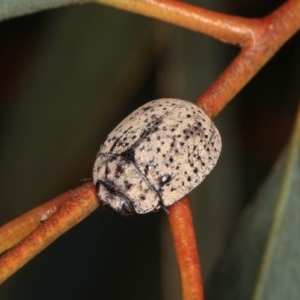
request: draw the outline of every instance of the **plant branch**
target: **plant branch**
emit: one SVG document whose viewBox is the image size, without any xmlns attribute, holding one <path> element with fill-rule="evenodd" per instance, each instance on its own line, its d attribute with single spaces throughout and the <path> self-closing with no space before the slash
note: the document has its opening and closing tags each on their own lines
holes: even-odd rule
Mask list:
<svg viewBox="0 0 300 300">
<path fill-rule="evenodd" d="M 190 206 L 189 198 L 186 196 L 171 206 L 170 207 L 168 216 L 175 247 L 176 255 L 178 262 L 180 272 L 183 299 L 188 300 L 204 300 L 203 284 L 200 270 L 200 266 L 194 229 L 192 216 Z"/>
<path fill-rule="evenodd" d="M 206 34 L 216 39 L 233 44 L 240 44 L 252 35 L 251 31 L 253 26 L 256 22 L 255 20 L 220 13 L 189 4 L 180 1 L 168 0 L 116 0 L 94 0 L 94 2 L 111 6 L 128 11 L 161 20 L 187 29 Z"/>
<path fill-rule="evenodd" d="M 203 108 L 210 117 L 214 118 L 258 72 L 271 58 L 281 47 L 281 46 L 299 30 L 300 26 L 300 0 L 291 0 L 286 2 L 276 10 L 268 16 L 259 20 L 255 25 L 255 30 L 253 30 L 251 38 L 245 42 L 241 51 L 233 61 L 211 86 L 195 103 Z"/>
<path fill-rule="evenodd" d="M 4 282 L 9 277 L 40 252 L 60 236 L 85 218 L 97 208 L 99 207 L 100 203 L 95 191 L 94 185 L 92 183 L 88 183 L 67 192 L 57 198 L 61 198 L 58 202 L 62 201 L 64 203 L 57 212 L 53 214 L 50 218 L 43 222 L 31 233 L 22 241 L 17 245 L 2 255 L 0 259 L 0 283 Z M 54 204 L 56 199 L 53 199 Z"/>
<path fill-rule="evenodd" d="M 206 34 L 222 41 L 238 45 L 242 48 L 239 54 L 228 67 L 197 102 L 211 118 L 215 117 L 276 52 L 300 27 L 300 0 L 287 1 L 270 15 L 261 19 L 247 19 L 218 13 L 177 1 L 165 0 L 97 0 L 96 3 L 101 3 L 148 16 Z M 0 228 L 0 245 L 7 237 L 8 241 L 3 244 L 2 252 L 11 247 L 28 234 L 26 238 L 0 258 L 0 281 L 1 283 L 58 237 L 83 219 L 99 206 L 99 200 L 96 195 L 93 184 L 89 183 L 66 193 L 11 222 Z M 201 276 L 199 272 L 199 262 L 189 202 L 186 197 L 169 208 L 169 219 L 175 245 L 182 282 L 183 295 L 185 300 L 203 299 L 203 292 Z M 0 4 L 0 18 L 27 13 L 64 4 L 77 3 L 79 1 L 55 0 L 51 1 L 25 0 L 20 2 L 16 0 L 3 0 Z M 17 6 L 14 11 L 8 9 Z M 13 228 L 11 233 L 5 233 Z M 28 3 L 35 4 L 30 7 Z"/>
<path fill-rule="evenodd" d="M 201 106 L 211 118 L 215 117 L 236 95 L 270 59 L 281 47 L 281 46 L 299 30 L 300 26 L 300 0 L 291 0 L 287 1 L 267 17 L 259 19 L 249 19 L 215 12 L 179 1 L 169 0 L 95 0 L 95 2 L 112 6 L 121 9 L 151 17 L 211 36 L 224 42 L 239 45 L 242 49 L 239 54 L 228 67 L 211 86 L 195 103 Z"/>
<path fill-rule="evenodd" d="M 250 19 L 219 13 L 182 2 L 171 0 L 81 0 L 2 0 L 0 3 L 0 20 L 4 20 L 10 18 L 40 11 L 73 4 L 92 3 L 97 3 L 115 7 L 121 9 L 140 14 L 192 30 L 206 34 L 222 41 L 234 44 L 241 44 L 251 33 L 252 23 L 256 22 Z"/>
<path fill-rule="evenodd" d="M 7 250 L 11 248 L 18 243 L 27 236 L 42 223 L 58 210 L 66 200 L 65 194 L 63 194 L 29 211 L 0 227 L 0 254 Z"/>
</svg>

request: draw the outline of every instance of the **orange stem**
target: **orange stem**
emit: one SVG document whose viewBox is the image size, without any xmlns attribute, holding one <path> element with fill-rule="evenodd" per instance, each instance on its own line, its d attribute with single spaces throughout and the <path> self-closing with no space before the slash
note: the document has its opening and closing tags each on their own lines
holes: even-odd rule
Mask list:
<svg viewBox="0 0 300 300">
<path fill-rule="evenodd" d="M 240 53 L 230 65 L 197 102 L 206 112 L 211 117 L 216 116 L 226 105 L 293 34 L 300 28 L 300 0 L 289 0 L 267 17 L 259 20 L 255 19 L 249 19 L 222 14 L 177 1 L 165 0 L 96 0 L 96 2 L 105 4 L 148 16 L 192 30 L 206 34 L 225 42 L 239 45 L 243 48 Z M 0 259 L 0 282 L 2 282 L 58 237 L 83 219 L 100 205 L 92 183 L 90 183 L 66 193 L 29 212 L 0 228 L 0 250 L 4 251 L 12 246 L 29 234 L 29 236 L 13 248 L 5 253 Z M 203 299 L 203 286 L 201 276 L 191 212 L 188 198 L 186 197 L 169 208 L 169 220 L 174 240 L 182 283 L 183 296 L 185 300 L 198 300 Z"/>
<path fill-rule="evenodd" d="M 204 300 L 203 284 L 200 269 L 200 265 L 197 248 L 192 216 L 190 206 L 189 198 L 186 196 L 171 206 L 170 206 L 168 215 L 175 246 L 176 255 L 178 262 L 180 273 L 183 299 L 188 300 Z"/>
<path fill-rule="evenodd" d="M 60 236 L 85 218 L 98 207 L 99 207 L 100 203 L 95 191 L 94 185 L 92 183 L 88 183 L 69 191 L 59 196 L 64 203 L 59 210 L 39 226 L 25 239 L 13 248 L 2 255 L 0 259 L 0 284 L 8 278 L 35 256 Z"/>
<path fill-rule="evenodd" d="M 223 42 L 234 44 L 240 44 L 252 35 L 252 27 L 256 22 L 255 20 L 216 12 L 186 3 L 180 1 L 168 0 L 94 0 L 93 2 L 115 7 L 124 10 L 150 17 L 182 27 L 191 30 L 206 34 Z"/>
<path fill-rule="evenodd" d="M 63 194 L 29 211 L 7 223 L 0 228 L 0 254 L 9 249 L 15 245 L 27 236 L 43 222 L 47 219 L 60 208 L 62 204 L 67 200 L 64 194 Z"/>
<path fill-rule="evenodd" d="M 195 31 L 203 33 L 221 41 L 241 46 L 242 51 L 204 94 L 197 100 L 196 104 L 202 107 L 212 118 L 216 116 L 270 59 L 290 37 L 294 35 L 300 28 L 300 0 L 291 0 L 287 1 L 266 18 L 258 19 L 252 19 L 229 15 L 216 12 L 186 3 L 180 1 L 168 0 L 93 0 L 95 2 L 151 17 L 157 19 Z"/>
<path fill-rule="evenodd" d="M 286 2 L 276 10 L 268 16 L 257 21 L 253 29 L 251 38 L 244 43 L 243 48 L 239 54 L 221 75 L 214 82 L 211 86 L 204 94 L 200 96 L 196 102 L 211 118 L 214 118 L 258 72 L 271 58 L 289 38 L 291 38 L 300 28 L 300 0 L 291 0 Z"/>
</svg>

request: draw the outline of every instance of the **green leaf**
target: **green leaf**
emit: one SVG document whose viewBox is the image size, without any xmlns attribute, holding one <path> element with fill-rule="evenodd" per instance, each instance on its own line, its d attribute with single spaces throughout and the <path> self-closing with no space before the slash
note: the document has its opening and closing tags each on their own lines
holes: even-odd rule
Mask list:
<svg viewBox="0 0 300 300">
<path fill-rule="evenodd" d="M 0 0 L 0 21 L 3 20 L 18 16 L 20 16 L 36 12 L 43 10 L 51 9 L 63 6 L 74 4 L 80 4 L 89 1 L 81 0 L 21 0 L 23 1 L 15 0 Z"/>
<path fill-rule="evenodd" d="M 256 200 L 246 213 L 233 240 L 228 252 L 211 282 L 208 288 L 207 299 L 245 299 L 264 300 L 299 299 L 300 291 L 300 166 L 300 110 L 299 110 L 293 134 L 289 144 L 265 185 L 261 190 Z"/>
</svg>

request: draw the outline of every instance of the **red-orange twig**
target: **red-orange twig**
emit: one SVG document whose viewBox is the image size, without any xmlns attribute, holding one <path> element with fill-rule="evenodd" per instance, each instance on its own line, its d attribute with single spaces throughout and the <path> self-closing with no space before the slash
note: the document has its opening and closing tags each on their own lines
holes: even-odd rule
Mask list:
<svg viewBox="0 0 300 300">
<path fill-rule="evenodd" d="M 0 284 L 4 281 L 19 269 L 31 259 L 45 248 L 61 235 L 74 226 L 86 217 L 98 207 L 100 203 L 95 191 L 94 185 L 92 183 L 88 183 L 63 194 L 59 197 L 64 198 L 64 203 L 58 211 L 36 229 L 25 239 L 9 251 L 3 254 L 0 260 Z"/>
<path fill-rule="evenodd" d="M 300 26 L 300 0 L 290 0 L 285 3 L 270 15 L 257 21 L 254 25 L 252 29 L 250 38 L 244 42 L 243 47 L 240 53 L 204 94 L 200 96 L 196 103 L 203 108 L 210 117 L 215 117 L 253 77 L 270 59 L 280 48 L 283 44 L 299 30 Z"/>
<path fill-rule="evenodd" d="M 204 300 L 203 285 L 200 269 L 200 264 L 198 256 L 196 241 L 190 205 L 188 196 L 186 196 L 169 208 L 169 213 L 168 215 L 175 246 L 176 255 L 178 262 L 180 273 L 183 299 L 188 300 Z"/>
<path fill-rule="evenodd" d="M 196 6 L 179 1 L 169 0 L 97 0 L 93 0 L 95 2 L 115 7 L 121 9 L 147 16 L 180 26 L 184 28 L 206 34 L 221 41 L 233 44 L 241 44 L 251 36 L 252 27 L 256 22 L 255 20 L 216 12 Z"/>
<path fill-rule="evenodd" d="M 211 117 L 216 116 L 225 106 L 275 53 L 300 27 L 300 0 L 289 0 L 266 18 L 255 20 L 222 14 L 177 1 L 165 0 L 94 0 L 98 2 L 148 16 L 206 34 L 223 41 L 242 46 L 241 52 L 224 72 L 197 102 L 206 112 Z M 4 244 L 2 249 L 4 250 L 10 247 L 27 234 L 37 227 L 27 238 L 3 255 L 0 261 L 0 283 L 4 280 L 59 236 L 88 215 L 97 207 L 99 203 L 92 184 L 87 184 L 62 195 L 60 200 L 56 199 L 28 213 L 6 225 L 0 231 L 0 240 L 8 238 L 9 242 Z M 182 282 L 184 300 L 203 299 L 203 290 L 196 244 L 188 198 L 184 198 L 170 207 L 169 219 L 175 244 Z M 6 232 L 10 227 L 14 229 L 12 234 Z M 42 224 L 40 220 L 50 217 Z M 26 229 L 21 228 L 24 223 Z"/>
<path fill-rule="evenodd" d="M 224 42 L 240 45 L 243 49 L 240 53 L 224 72 L 219 77 L 205 93 L 195 103 L 205 109 L 208 114 L 212 117 L 216 116 L 268 61 L 292 35 L 300 29 L 300 0 L 289 0 L 271 14 L 265 18 L 259 19 L 251 19 L 219 13 L 179 1 L 169 0 L 94 0 L 95 2 L 112 6 L 121 9 L 151 17 L 211 36 Z"/>
<path fill-rule="evenodd" d="M 27 236 L 42 223 L 58 210 L 61 206 L 66 200 L 65 193 L 29 211 L 0 227 L 0 254 L 7 250 L 11 248 L 18 243 Z"/>
<path fill-rule="evenodd" d="M 287 1 L 270 15 L 265 18 L 259 19 L 250 19 L 219 13 L 179 1 L 165 0 L 94 0 L 96 2 L 112 6 L 151 17 L 183 27 L 192 30 L 203 33 L 225 42 L 239 45 L 243 48 L 240 53 L 224 72 L 219 77 L 205 93 L 197 100 L 197 104 L 205 109 L 208 114 L 212 117 L 216 116 L 226 105 L 269 60 L 292 35 L 300 29 L 300 0 L 291 0 Z"/>
</svg>

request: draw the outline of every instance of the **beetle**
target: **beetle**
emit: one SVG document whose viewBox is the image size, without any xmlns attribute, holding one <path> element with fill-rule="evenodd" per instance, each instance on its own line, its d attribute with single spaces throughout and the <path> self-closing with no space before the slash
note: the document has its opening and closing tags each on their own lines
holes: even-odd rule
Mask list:
<svg viewBox="0 0 300 300">
<path fill-rule="evenodd" d="M 218 160 L 222 146 L 221 138 L 217 128 L 201 108 L 188 101 L 177 99 L 166 98 L 152 101 L 138 108 L 123 120 L 106 138 L 97 155 L 93 170 L 93 179 L 99 196 L 105 205 L 109 207 L 114 211 L 125 215 L 135 213 L 142 214 L 158 210 L 162 207 L 170 206 L 199 185 L 215 166 Z"/>
</svg>

